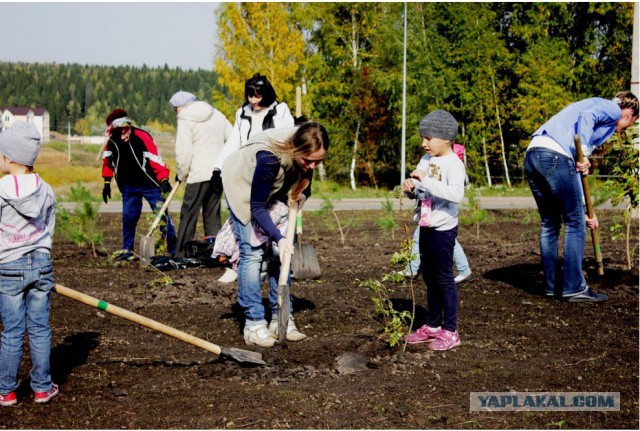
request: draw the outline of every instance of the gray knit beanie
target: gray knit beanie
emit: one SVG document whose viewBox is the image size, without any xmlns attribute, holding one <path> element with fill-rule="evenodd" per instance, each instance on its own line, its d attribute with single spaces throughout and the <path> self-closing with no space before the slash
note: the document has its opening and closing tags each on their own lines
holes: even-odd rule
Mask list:
<svg viewBox="0 0 640 431">
<path fill-rule="evenodd" d="M 437 110 L 430 113 L 421 120 L 419 127 L 420 135 L 424 137 L 434 138 L 438 138 L 449 141 L 455 139 L 458 132 L 458 123 L 454 117 L 448 112 L 444 110 Z"/>
<path fill-rule="evenodd" d="M 28 166 L 33 166 L 36 159 L 39 153 L 41 136 L 35 125 L 31 123 L 26 123 L 22 121 L 17 121 L 13 126 L 0 134 L 0 153 L 4 155 L 13 162 Z"/>
</svg>

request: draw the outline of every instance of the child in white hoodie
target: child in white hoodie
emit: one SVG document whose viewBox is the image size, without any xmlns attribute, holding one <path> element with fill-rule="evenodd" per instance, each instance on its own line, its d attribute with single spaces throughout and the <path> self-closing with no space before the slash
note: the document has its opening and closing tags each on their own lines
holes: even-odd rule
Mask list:
<svg viewBox="0 0 640 431">
<path fill-rule="evenodd" d="M 420 229 L 419 244 L 421 261 L 424 266 L 423 278 L 427 287 L 427 300 L 428 306 L 426 324 L 407 337 L 408 344 L 428 343 L 430 350 L 447 350 L 460 346 L 460 340 L 457 328 L 458 312 L 458 293 L 453 273 L 453 252 L 458 230 L 458 207 L 463 198 L 466 173 L 464 165 L 453 150 L 453 143 L 458 131 L 458 122 L 448 111 L 436 110 L 427 115 L 420 123 L 419 128 L 423 148 L 427 153 L 421 160 L 418 166 L 402 184 L 402 189 L 408 197 L 420 199 L 419 225 Z"/>
<path fill-rule="evenodd" d="M 50 293 L 54 286 L 54 281 L 50 253 L 55 223 L 55 209 L 56 201 L 52 188 L 33 171 L 33 165 L 39 153 L 40 135 L 34 124 L 19 121 L 0 135 L 0 172 L 5 175 L 0 179 L 0 316 L 3 326 L 0 344 L 0 406 L 8 406 L 18 403 L 15 391 L 18 387 L 18 372 L 22 356 L 25 327 L 28 333 L 32 366 L 30 383 L 36 403 L 46 403 L 58 394 L 58 386 L 52 382 L 50 369 L 51 331 L 49 324 Z"/>
</svg>

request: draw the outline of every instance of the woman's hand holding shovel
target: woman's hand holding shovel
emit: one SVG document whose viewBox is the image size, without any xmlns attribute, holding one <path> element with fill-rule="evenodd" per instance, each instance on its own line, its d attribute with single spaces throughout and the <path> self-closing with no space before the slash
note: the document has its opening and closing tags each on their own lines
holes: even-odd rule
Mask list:
<svg viewBox="0 0 640 431">
<path fill-rule="evenodd" d="M 294 253 L 294 247 L 293 245 L 287 238 L 283 237 L 277 242 L 279 253 L 280 263 L 284 265 L 284 258 L 287 254 L 288 253 L 291 257 Z"/>
</svg>

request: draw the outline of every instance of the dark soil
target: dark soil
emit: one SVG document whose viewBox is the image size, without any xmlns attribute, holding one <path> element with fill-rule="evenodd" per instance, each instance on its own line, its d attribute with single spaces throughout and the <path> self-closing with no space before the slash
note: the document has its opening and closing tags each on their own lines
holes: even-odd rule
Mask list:
<svg viewBox="0 0 640 431">
<path fill-rule="evenodd" d="M 0 408 L 0 429 L 59 429 L 296 429 L 533 428 L 638 429 L 638 268 L 625 270 L 625 240 L 612 240 L 608 228 L 622 219 L 621 213 L 600 211 L 600 234 L 606 274 L 598 277 L 590 239 L 586 243 L 585 271 L 590 286 L 609 295 L 609 301 L 597 304 L 572 304 L 543 298 L 536 211 L 491 212 L 490 220 L 481 225 L 478 239 L 474 226 L 461 227 L 459 237 L 474 271 L 474 280 L 460 286 L 459 328 L 462 346 L 449 352 L 431 352 L 423 345 L 391 348 L 379 339 L 384 323 L 373 315 L 372 293 L 360 285 L 358 280 L 375 279 L 400 268 L 390 263 L 391 256 L 412 233 L 409 211 L 394 213 L 398 226 L 392 234 L 377 223 L 386 214 L 376 211 L 338 213 L 346 233 L 344 245 L 332 215 L 307 212 L 305 239 L 317 249 L 323 274 L 319 280 L 293 280 L 297 324 L 310 338 L 265 350 L 243 345 L 243 316 L 236 303 L 236 286 L 217 283 L 223 268 L 190 269 L 168 272 L 173 283 L 161 285 L 162 274 L 134 263 L 116 264 L 108 256 L 120 246 L 120 215 L 100 214 L 106 255 L 93 257 L 90 250 L 57 238 L 53 252 L 56 282 L 226 347 L 260 351 L 268 366 L 243 365 L 62 296 L 52 293 L 52 368 L 54 381 L 60 384 L 60 396 L 47 405 L 35 405 L 29 387 L 29 352 L 25 347 L 17 408 Z M 621 392 L 620 412 L 469 412 L 470 392 L 526 391 Z M 411 283 L 387 283 L 397 310 L 411 310 Z M 348 374 L 336 360 L 346 353 L 360 355 L 365 361 L 366 369 Z M 417 301 L 416 326 L 423 325 L 426 304 L 424 283 L 415 282 Z M 634 219 L 632 244 L 638 245 L 638 223 Z"/>
</svg>

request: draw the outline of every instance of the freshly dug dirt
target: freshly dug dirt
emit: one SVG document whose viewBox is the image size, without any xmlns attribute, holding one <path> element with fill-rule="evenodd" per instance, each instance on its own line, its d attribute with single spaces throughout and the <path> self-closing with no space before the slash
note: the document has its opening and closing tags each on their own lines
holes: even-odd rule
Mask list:
<svg viewBox="0 0 640 431">
<path fill-rule="evenodd" d="M 621 212 L 598 212 L 606 275 L 598 277 L 590 237 L 586 244 L 585 272 L 591 288 L 609 294 L 609 301 L 597 304 L 572 304 L 543 298 L 536 211 L 493 212 L 476 234 L 475 226 L 460 227 L 459 236 L 475 274 L 473 280 L 460 286 L 459 330 L 462 346 L 449 352 L 431 352 L 423 345 L 391 348 L 379 339 L 385 326 L 373 313 L 372 293 L 359 283 L 401 269 L 389 260 L 413 231 L 409 211 L 394 213 L 397 226 L 392 233 L 377 222 L 387 215 L 379 211 L 343 212 L 338 213 L 345 235 L 344 244 L 331 214 L 307 212 L 304 240 L 316 248 L 323 273 L 321 279 L 292 281 L 298 327 L 310 338 L 265 350 L 243 345 L 243 316 L 236 302 L 236 286 L 216 282 L 224 268 L 201 268 L 167 272 L 172 282 L 161 284 L 163 274 L 142 267 L 137 263 L 115 264 L 108 255 L 120 247 L 120 215 L 100 214 L 100 224 L 105 234 L 105 254 L 94 258 L 90 250 L 57 238 L 53 252 L 56 282 L 226 347 L 260 351 L 268 366 L 246 366 L 59 295 L 52 294 L 52 372 L 61 394 L 48 405 L 35 405 L 29 386 L 29 350 L 27 345 L 20 374 L 19 404 L 13 408 L 0 408 L 0 429 L 289 429 L 541 428 L 638 429 L 638 268 L 625 270 L 625 240 L 612 240 L 608 228 L 621 221 Z M 620 412 L 469 412 L 470 392 L 530 391 L 621 392 Z M 424 324 L 426 301 L 424 283 L 387 282 L 396 310 L 412 310 L 412 286 L 417 299 L 415 327 Z M 632 244 L 638 245 L 638 224 L 634 220 Z"/>
</svg>

